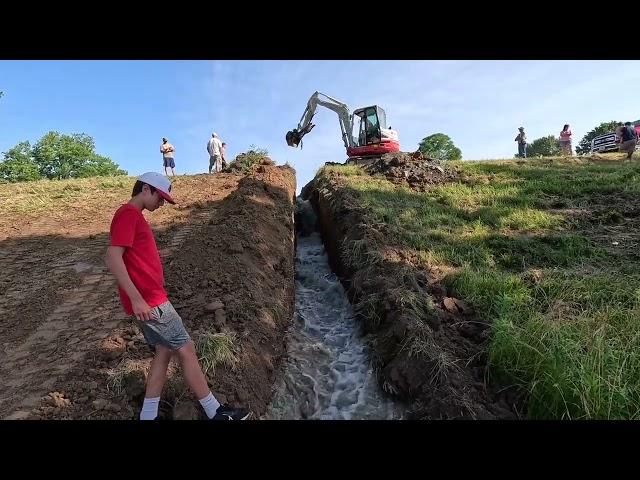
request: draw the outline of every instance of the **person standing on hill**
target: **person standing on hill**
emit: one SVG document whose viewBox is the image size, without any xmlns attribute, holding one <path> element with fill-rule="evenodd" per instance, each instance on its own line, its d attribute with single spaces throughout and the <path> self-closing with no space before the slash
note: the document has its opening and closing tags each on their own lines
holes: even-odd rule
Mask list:
<svg viewBox="0 0 640 480">
<path fill-rule="evenodd" d="M 209 154 L 209 173 L 212 173 L 213 168 L 217 174 L 222 168 L 222 155 L 221 157 L 222 144 L 217 133 L 213 132 L 212 135 L 207 144 L 207 150 Z"/>
<path fill-rule="evenodd" d="M 636 131 L 634 127 L 630 122 L 626 122 L 621 130 L 620 135 L 620 152 L 628 153 L 626 159 L 631 159 L 636 147 L 638 140 L 638 136 Z"/>
<path fill-rule="evenodd" d="M 563 155 L 570 156 L 572 155 L 571 135 L 572 135 L 569 124 L 565 124 L 560 134 L 560 138 L 559 140 L 561 149 Z"/>
<path fill-rule="evenodd" d="M 526 158 L 526 152 L 527 146 L 526 135 L 524 131 L 524 127 L 519 127 L 519 134 L 516 136 L 515 141 L 518 142 L 518 157 L 521 158 Z"/>
<path fill-rule="evenodd" d="M 227 167 L 226 154 L 226 143 L 224 142 L 222 142 L 221 147 L 221 155 L 222 167 L 223 169 Z"/>
<path fill-rule="evenodd" d="M 163 137 L 161 146 L 160 147 L 160 151 L 163 156 L 163 164 L 165 175 L 169 176 L 167 169 L 170 168 L 174 177 L 176 175 L 175 166 L 174 155 L 175 149 L 172 144 L 169 143 L 166 137 Z"/>
</svg>

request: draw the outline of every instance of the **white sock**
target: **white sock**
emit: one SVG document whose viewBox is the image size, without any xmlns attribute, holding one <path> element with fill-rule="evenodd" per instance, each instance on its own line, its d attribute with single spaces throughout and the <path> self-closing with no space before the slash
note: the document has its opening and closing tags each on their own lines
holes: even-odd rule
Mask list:
<svg viewBox="0 0 640 480">
<path fill-rule="evenodd" d="M 199 401 L 205 412 L 208 418 L 210 419 L 214 417 L 218 408 L 220 404 L 210 391 L 207 396 L 199 400 Z"/>
<path fill-rule="evenodd" d="M 160 397 L 152 398 L 146 398 L 145 396 L 140 416 L 140 420 L 153 420 L 157 417 L 158 413 L 158 409 L 160 400 Z"/>
</svg>

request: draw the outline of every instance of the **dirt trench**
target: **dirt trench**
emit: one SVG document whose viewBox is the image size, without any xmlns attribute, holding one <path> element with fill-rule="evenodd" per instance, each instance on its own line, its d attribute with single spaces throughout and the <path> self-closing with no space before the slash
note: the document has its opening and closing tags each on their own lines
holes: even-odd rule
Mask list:
<svg viewBox="0 0 640 480">
<path fill-rule="evenodd" d="M 371 225 L 354 195 L 339 177 L 333 176 L 329 180 L 316 178 L 303 188 L 302 197 L 310 200 L 318 216 L 322 235 L 332 268 L 340 276 L 367 334 L 372 334 L 373 361 L 382 388 L 391 395 L 408 402 L 412 405 L 409 418 L 432 419 L 512 419 L 518 417 L 518 393 L 487 382 L 487 346 L 491 333 L 491 325 L 480 320 L 463 300 L 452 297 L 442 281 L 442 272 L 429 271 L 391 242 L 383 225 Z M 390 182 L 420 191 L 428 190 L 429 186 L 456 180 L 456 172 L 447 170 L 417 154 L 400 153 L 363 168 L 371 175 L 384 175 Z M 361 260 L 374 251 L 378 262 L 370 263 Z M 352 255 L 354 248 L 361 252 L 355 261 Z"/>
</svg>

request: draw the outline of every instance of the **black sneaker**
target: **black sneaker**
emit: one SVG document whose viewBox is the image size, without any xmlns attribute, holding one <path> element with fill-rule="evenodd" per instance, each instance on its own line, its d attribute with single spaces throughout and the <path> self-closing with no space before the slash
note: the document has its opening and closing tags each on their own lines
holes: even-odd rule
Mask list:
<svg viewBox="0 0 640 480">
<path fill-rule="evenodd" d="M 250 412 L 248 410 L 241 408 L 234 408 L 226 404 L 221 404 L 218 408 L 215 416 L 210 420 L 246 420 L 250 416 Z"/>
</svg>

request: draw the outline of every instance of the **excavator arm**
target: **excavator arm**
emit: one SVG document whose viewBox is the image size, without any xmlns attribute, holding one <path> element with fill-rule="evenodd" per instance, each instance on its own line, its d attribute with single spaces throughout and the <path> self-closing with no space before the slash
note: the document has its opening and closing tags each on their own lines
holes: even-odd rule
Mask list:
<svg viewBox="0 0 640 480">
<path fill-rule="evenodd" d="M 306 108 L 296 129 L 287 132 L 286 137 L 287 144 L 293 147 L 297 147 L 301 142 L 303 136 L 310 132 L 315 125 L 311 122 L 318 106 L 322 106 L 335 112 L 338 116 L 344 144 L 346 149 L 355 145 L 351 135 L 352 129 L 352 122 L 349 107 L 345 104 L 331 97 L 316 91 L 309 99 Z"/>
</svg>

